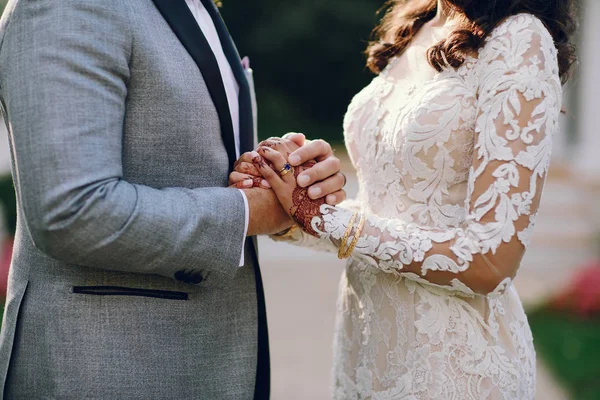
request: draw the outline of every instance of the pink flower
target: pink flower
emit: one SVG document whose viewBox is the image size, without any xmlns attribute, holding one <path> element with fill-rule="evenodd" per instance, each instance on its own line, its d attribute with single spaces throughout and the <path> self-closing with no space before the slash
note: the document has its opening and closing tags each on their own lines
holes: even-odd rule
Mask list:
<svg viewBox="0 0 600 400">
<path fill-rule="evenodd" d="M 600 313 L 600 260 L 596 260 L 576 274 L 574 281 L 551 303 L 553 307 L 560 310 L 571 311 L 587 316 Z"/>
</svg>

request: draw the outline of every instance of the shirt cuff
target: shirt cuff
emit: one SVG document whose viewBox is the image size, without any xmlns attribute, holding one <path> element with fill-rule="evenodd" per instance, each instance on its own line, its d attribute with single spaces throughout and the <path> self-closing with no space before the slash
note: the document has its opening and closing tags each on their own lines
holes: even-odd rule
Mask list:
<svg viewBox="0 0 600 400">
<path fill-rule="evenodd" d="M 240 190 L 241 193 L 244 200 L 245 208 L 245 222 L 244 235 L 242 245 L 240 261 L 239 266 L 240 267 L 244 266 L 245 262 L 244 252 L 245 248 L 245 244 L 248 230 L 249 222 L 249 208 L 247 196 L 243 190 Z"/>
</svg>

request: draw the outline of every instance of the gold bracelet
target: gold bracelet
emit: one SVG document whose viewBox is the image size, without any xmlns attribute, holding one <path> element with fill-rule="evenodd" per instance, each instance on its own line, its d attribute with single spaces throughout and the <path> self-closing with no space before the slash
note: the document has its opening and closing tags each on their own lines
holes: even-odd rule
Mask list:
<svg viewBox="0 0 600 400">
<path fill-rule="evenodd" d="M 346 247 L 348 239 L 352 230 L 357 216 L 357 212 L 354 212 L 351 217 L 346 230 L 341 241 L 338 252 L 338 258 L 343 260 L 345 252 L 344 249 Z"/>
<path fill-rule="evenodd" d="M 354 225 L 357 216 L 357 212 L 354 212 L 351 217 L 348 224 L 347 228 L 343 236 L 338 252 L 338 256 L 339 260 L 344 258 L 343 256 L 345 252 L 344 249 L 346 247 L 349 237 Z"/>
<path fill-rule="evenodd" d="M 358 226 L 355 233 L 352 241 L 346 252 L 343 254 L 344 258 L 349 258 L 354 250 L 356 246 L 364 227 L 366 220 L 366 219 L 365 215 L 361 213 L 361 218 Z"/>
</svg>

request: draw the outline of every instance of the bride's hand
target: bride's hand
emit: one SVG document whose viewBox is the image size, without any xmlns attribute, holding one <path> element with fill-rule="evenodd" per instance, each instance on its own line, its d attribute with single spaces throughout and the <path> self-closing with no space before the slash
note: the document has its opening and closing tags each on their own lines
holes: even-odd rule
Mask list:
<svg viewBox="0 0 600 400">
<path fill-rule="evenodd" d="M 314 236 L 319 236 L 312 228 L 311 224 L 312 218 L 321 214 L 320 208 L 325 203 L 325 199 L 321 198 L 314 200 L 308 196 L 308 188 L 297 185 L 297 178 L 303 171 L 312 167 L 316 161 L 310 161 L 300 166 L 292 167 L 287 163 L 287 157 L 283 154 L 268 147 L 259 147 L 253 160 L 253 164 L 256 168 L 268 182 L 273 189 L 278 199 L 284 208 L 301 229 Z M 286 167 L 291 169 L 286 173 Z"/>
<path fill-rule="evenodd" d="M 255 166 L 252 164 L 252 160 L 257 154 L 254 150 L 241 155 L 234 165 L 234 169 L 229 176 L 229 186 L 233 188 L 241 189 L 258 188 L 269 189 L 271 188 L 269 184 L 262 176 Z"/>
<path fill-rule="evenodd" d="M 260 143 L 264 147 L 269 147 L 283 154 L 286 159 L 293 158 L 290 163 L 295 166 L 305 165 L 306 161 L 315 159 L 317 162 L 312 169 L 302 168 L 305 172 L 300 175 L 297 180 L 302 187 L 308 188 L 308 194 L 313 199 L 325 198 L 327 203 L 331 205 L 337 205 L 345 200 L 346 194 L 343 188 L 346 183 L 345 177 L 340 171 L 340 160 L 336 157 L 330 145 L 323 140 L 307 141 L 302 133 L 289 133 L 282 138 L 272 138 Z M 244 153 L 235 165 L 235 169 L 230 176 L 230 185 L 241 189 L 254 187 L 258 187 L 266 189 L 270 187 L 262 175 L 252 163 L 252 159 L 256 157 L 256 152 Z"/>
<path fill-rule="evenodd" d="M 234 163 L 234 170 L 229 177 L 229 183 L 230 187 L 234 187 L 240 189 L 244 189 L 256 187 L 267 189 L 271 188 L 268 182 L 264 179 L 262 175 L 253 164 L 253 160 L 257 153 L 253 151 L 242 154 L 240 158 Z M 296 141 L 285 138 L 279 138 L 273 137 L 259 143 L 259 147 L 269 147 L 285 155 L 286 160 L 291 153 L 300 148 L 300 146 Z"/>
</svg>

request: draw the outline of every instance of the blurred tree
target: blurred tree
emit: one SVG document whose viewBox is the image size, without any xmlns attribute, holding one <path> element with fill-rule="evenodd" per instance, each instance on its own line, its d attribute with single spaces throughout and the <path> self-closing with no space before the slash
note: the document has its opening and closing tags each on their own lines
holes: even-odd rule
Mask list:
<svg viewBox="0 0 600 400">
<path fill-rule="evenodd" d="M 342 119 L 351 97 L 369 82 L 370 76 L 364 66 L 364 58 L 362 54 L 371 31 L 377 21 L 376 12 L 383 4 L 385 0 L 341 0 L 333 1 L 311 0 L 264 0 L 258 1 L 236 0 L 223 0 L 222 12 L 241 54 L 249 56 L 254 70 L 259 107 L 259 136 L 263 138 L 291 131 L 302 131 L 313 137 L 321 137 L 334 141 L 342 141 Z M 0 0 L 0 10 L 4 10 L 7 0 Z"/>
<path fill-rule="evenodd" d="M 329 140 L 342 141 L 342 119 L 351 98 L 370 81 L 371 75 L 365 68 L 363 52 L 370 34 L 377 21 L 376 11 L 384 4 L 384 0 L 353 0 L 333 1 L 311 0 L 263 0 L 259 2 L 243 0 L 224 0 L 221 11 L 242 56 L 249 55 L 254 72 L 259 106 L 259 137 L 279 135 L 291 130 L 304 132 L 311 137 L 322 137 Z"/>
</svg>

